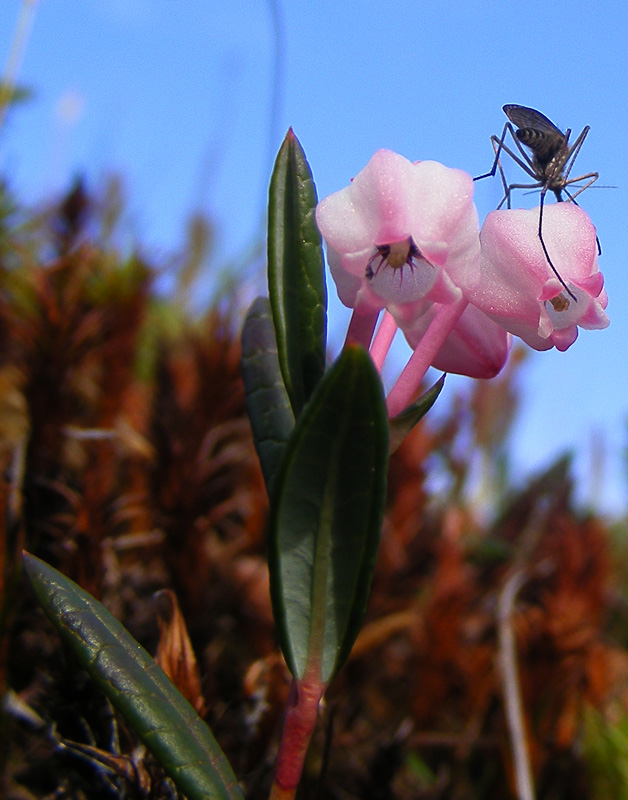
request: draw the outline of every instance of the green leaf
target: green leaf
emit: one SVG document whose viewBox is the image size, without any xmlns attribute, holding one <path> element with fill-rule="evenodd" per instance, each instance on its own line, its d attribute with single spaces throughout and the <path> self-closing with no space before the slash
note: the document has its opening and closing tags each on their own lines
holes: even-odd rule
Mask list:
<svg viewBox="0 0 628 800">
<path fill-rule="evenodd" d="M 367 353 L 358 346 L 347 347 L 325 376 L 298 420 L 276 479 L 270 514 L 269 563 L 274 614 L 284 655 L 293 674 L 299 679 L 315 670 L 326 685 L 347 658 L 363 619 L 377 551 L 384 508 L 388 455 L 388 425 L 381 381 Z"/>
<path fill-rule="evenodd" d="M 151 657 L 104 607 L 75 583 L 41 560 L 25 553 L 23 559 L 25 569 L 41 605 L 65 641 L 73 650 L 81 663 L 136 732 L 188 800 L 243 800 L 243 795 L 228 762 L 208 728 Z"/>
<path fill-rule="evenodd" d="M 260 297 L 254 301 L 247 314 L 242 333 L 242 368 L 248 414 L 250 419 L 256 448 L 269 495 L 277 468 L 294 424 L 294 417 L 279 365 L 275 333 L 268 299 Z"/>
<path fill-rule="evenodd" d="M 399 446 L 405 437 L 416 424 L 421 420 L 434 404 L 440 393 L 444 385 L 446 374 L 443 374 L 439 380 L 413 403 L 407 407 L 399 414 L 390 421 L 390 453 L 392 454 Z"/>
<path fill-rule="evenodd" d="M 314 213 L 317 202 L 316 192 L 311 172 L 303 151 L 294 133 L 289 130 L 277 157 L 271 180 L 269 195 L 268 274 L 269 292 L 276 334 L 280 366 L 294 413 L 297 417 L 325 371 L 326 341 L 326 312 L 327 300 L 321 237 L 316 224 Z"/>
</svg>

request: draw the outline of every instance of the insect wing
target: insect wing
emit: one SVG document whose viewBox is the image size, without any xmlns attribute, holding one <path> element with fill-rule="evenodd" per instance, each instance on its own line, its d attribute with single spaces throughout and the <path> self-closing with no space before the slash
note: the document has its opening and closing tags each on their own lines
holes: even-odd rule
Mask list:
<svg viewBox="0 0 628 800">
<path fill-rule="evenodd" d="M 564 135 L 546 116 L 534 109 L 518 105 L 511 104 L 503 106 L 503 110 L 512 123 L 514 123 L 518 128 L 531 129 L 544 134 L 550 137 L 558 136 L 562 139 Z"/>
<path fill-rule="evenodd" d="M 549 119 L 539 112 L 531 108 L 515 105 L 507 105 L 502 108 L 509 118 L 517 127 L 516 135 L 517 139 L 532 150 L 538 160 L 538 167 L 543 171 L 566 143 L 566 137 Z"/>
</svg>

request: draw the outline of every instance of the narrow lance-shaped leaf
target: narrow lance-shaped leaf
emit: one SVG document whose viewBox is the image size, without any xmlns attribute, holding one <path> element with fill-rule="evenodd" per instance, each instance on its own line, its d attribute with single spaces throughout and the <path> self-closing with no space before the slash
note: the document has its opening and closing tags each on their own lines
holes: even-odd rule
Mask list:
<svg viewBox="0 0 628 800">
<path fill-rule="evenodd" d="M 378 546 L 384 507 L 388 452 L 388 425 L 381 381 L 367 353 L 358 346 L 347 347 L 322 380 L 296 424 L 277 476 L 271 505 L 269 543 L 269 560 L 273 605 L 282 648 L 291 671 L 298 679 L 317 670 L 323 683 L 328 683 L 347 657 L 362 622 Z"/>
<path fill-rule="evenodd" d="M 279 365 L 275 333 L 268 299 L 259 297 L 253 303 L 246 316 L 242 334 L 242 368 L 248 414 L 250 419 L 255 445 L 261 465 L 269 495 L 272 483 L 286 443 L 294 426 L 294 416 L 285 387 Z"/>
<path fill-rule="evenodd" d="M 311 172 L 303 151 L 291 129 L 287 134 L 277 157 L 271 180 L 269 195 L 268 272 L 269 292 L 276 334 L 280 366 L 294 413 L 298 415 L 324 372 L 326 351 L 326 313 L 327 299 L 321 238 L 314 216 L 317 198 Z"/>
<path fill-rule="evenodd" d="M 399 446 L 405 437 L 416 424 L 421 420 L 434 404 L 440 393 L 444 385 L 446 374 L 443 374 L 439 380 L 428 390 L 421 395 L 416 401 L 408 406 L 399 414 L 390 421 L 390 453 L 392 454 Z"/>
<path fill-rule="evenodd" d="M 73 650 L 84 667 L 100 686 L 113 704 L 123 715 L 188 800 L 243 800 L 243 795 L 228 762 L 208 728 L 152 658 L 102 605 L 75 583 L 41 560 L 24 553 L 24 567 L 41 605 L 65 641 Z"/>
</svg>

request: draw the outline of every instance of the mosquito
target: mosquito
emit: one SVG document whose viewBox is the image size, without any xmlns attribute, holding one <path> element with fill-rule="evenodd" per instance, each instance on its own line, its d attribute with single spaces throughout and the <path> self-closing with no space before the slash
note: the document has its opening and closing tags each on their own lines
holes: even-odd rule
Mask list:
<svg viewBox="0 0 628 800">
<path fill-rule="evenodd" d="M 543 211 L 545 196 L 548 191 L 552 191 L 558 202 L 563 202 L 563 194 L 577 205 L 576 198 L 599 178 L 598 172 L 592 172 L 575 177 L 569 177 L 575 161 L 590 129 L 586 125 L 573 144 L 569 145 L 570 128 L 564 133 L 544 115 L 534 109 L 509 103 L 502 108 L 509 120 L 505 125 L 501 137 L 491 136 L 491 141 L 495 154 L 495 159 L 490 172 L 473 179 L 477 180 L 494 176 L 498 168 L 504 189 L 504 195 L 497 209 L 505 203 L 511 208 L 511 193 L 513 189 L 541 189 L 538 234 L 548 264 L 570 297 L 577 302 L 575 297 L 552 262 L 542 234 Z M 503 150 L 536 182 L 528 184 L 507 183 L 499 158 Z M 506 145 L 505 140 L 509 132 L 519 154 Z M 572 193 L 567 187 L 584 181 L 584 185 L 579 185 L 578 190 Z M 531 158 L 522 145 L 531 151 Z"/>
</svg>

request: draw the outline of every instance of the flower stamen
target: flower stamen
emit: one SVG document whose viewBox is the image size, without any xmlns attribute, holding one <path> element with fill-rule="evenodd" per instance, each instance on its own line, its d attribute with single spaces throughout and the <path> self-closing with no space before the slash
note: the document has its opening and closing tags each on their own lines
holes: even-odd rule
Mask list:
<svg viewBox="0 0 628 800">
<path fill-rule="evenodd" d="M 566 311 L 570 307 L 570 302 L 566 296 L 562 293 L 557 296 L 549 300 L 555 311 L 560 312 Z"/>
<path fill-rule="evenodd" d="M 423 256 L 410 236 L 408 239 L 389 244 L 377 245 L 375 252 L 368 262 L 365 273 L 367 279 L 372 280 L 379 272 L 383 266 L 391 267 L 394 271 L 400 271 L 400 279 L 403 280 L 403 268 L 408 265 L 412 273 L 419 262 L 432 265 Z M 379 258 L 379 261 L 375 267 L 374 264 Z"/>
</svg>

